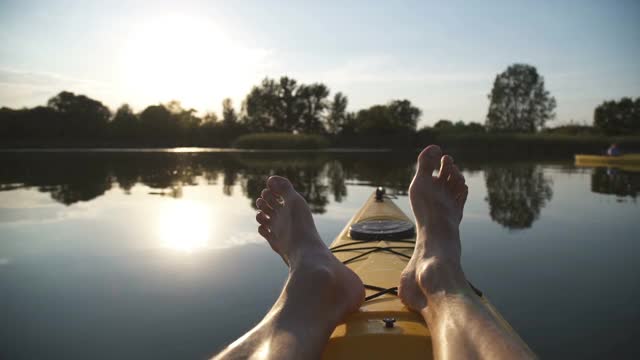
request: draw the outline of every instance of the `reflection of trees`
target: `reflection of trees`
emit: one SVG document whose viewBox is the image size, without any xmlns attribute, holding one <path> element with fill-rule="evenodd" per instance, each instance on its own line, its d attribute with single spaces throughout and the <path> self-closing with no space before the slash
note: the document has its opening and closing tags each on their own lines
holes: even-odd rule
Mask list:
<svg viewBox="0 0 640 360">
<path fill-rule="evenodd" d="M 591 191 L 595 193 L 607 194 L 611 194 L 623 197 L 628 196 L 635 199 L 640 191 L 640 173 L 627 172 L 614 169 L 599 168 L 595 168 L 591 177 Z"/>
<path fill-rule="evenodd" d="M 181 197 L 183 187 L 203 183 L 215 185 L 220 177 L 223 194 L 230 196 L 235 185 L 241 185 L 242 191 L 252 204 L 263 188 L 268 177 L 275 174 L 288 177 L 307 201 L 314 213 L 323 213 L 331 195 L 337 203 L 347 196 L 347 182 L 370 186 L 384 186 L 392 193 L 402 193 L 406 191 L 413 174 L 415 153 L 328 153 L 324 152 L 230 153 L 104 152 L 62 152 L 56 153 L 44 152 L 40 153 L 0 153 L 0 159 L 4 165 L 0 169 L 0 192 L 23 187 L 36 187 L 42 191 L 50 193 L 54 199 L 65 204 L 72 204 L 79 201 L 88 201 L 103 194 L 115 184 L 128 194 L 136 184 L 142 184 L 152 189 L 148 194 Z"/>
<path fill-rule="evenodd" d="M 67 182 L 60 184 L 39 186 L 40 191 L 50 193 L 52 198 L 66 205 L 70 205 L 76 202 L 83 201 L 88 201 L 102 195 L 111 188 L 111 179 L 104 173 L 100 173 L 102 169 L 92 168 L 87 171 L 83 174 L 84 178 L 69 176 Z"/>
<path fill-rule="evenodd" d="M 520 229 L 529 228 L 539 216 L 541 210 L 552 197 L 551 180 L 545 177 L 541 168 L 531 164 L 489 167 L 485 171 L 485 177 L 487 189 L 487 200 L 489 204 L 491 218 L 496 222 L 509 229 Z"/>
<path fill-rule="evenodd" d="M 44 153 L 6 153 L 1 156 L 4 169 L 0 174 L 0 184 L 20 184 L 20 187 L 37 187 L 40 191 L 50 193 L 51 197 L 57 201 L 68 205 L 81 201 L 89 201 L 105 193 L 116 181 L 127 194 L 136 183 L 142 183 L 154 189 L 160 190 L 153 193 L 175 197 L 180 197 L 182 193 L 182 186 L 194 184 L 199 171 L 197 167 L 192 165 L 185 156 L 175 156 L 159 153 L 135 153 L 63 152 L 57 153 L 48 152 Z"/>
<path fill-rule="evenodd" d="M 327 177 L 329 188 L 334 197 L 334 201 L 341 202 L 343 198 L 347 195 L 347 189 L 345 183 L 345 177 L 343 169 L 341 165 L 338 161 L 330 161 L 327 165 Z"/>
<path fill-rule="evenodd" d="M 195 185 L 197 176 L 201 175 L 200 169 L 192 164 L 190 157 L 183 154 L 157 153 L 119 153 L 117 154 L 107 154 L 105 157 L 108 162 L 105 166 L 108 167 L 108 171 L 112 173 L 121 188 L 128 193 L 133 186 L 137 183 L 141 183 L 153 189 L 149 194 L 167 196 L 178 198 L 182 197 L 182 186 Z"/>
<path fill-rule="evenodd" d="M 373 186 L 383 186 L 393 194 L 406 194 L 407 190 L 415 171 L 415 160 L 418 153 L 408 152 L 392 152 L 356 153 L 344 153 L 335 155 L 337 160 L 341 167 L 344 174 L 342 180 L 355 180 L 366 185 Z"/>
<path fill-rule="evenodd" d="M 254 201 L 265 187 L 265 183 L 269 176 L 276 174 L 283 176 L 289 179 L 300 194 L 305 198 L 313 213 L 325 213 L 325 207 L 328 203 L 327 193 L 328 187 L 321 182 L 320 169 L 308 168 L 274 168 L 269 171 L 259 173 L 255 172 L 245 175 L 245 180 L 243 188 L 245 194 L 251 201 L 252 206 L 255 208 L 255 203 Z"/>
<path fill-rule="evenodd" d="M 111 188 L 112 180 L 108 171 L 96 158 L 95 154 L 76 154 L 72 162 L 65 155 L 58 153 L 49 153 L 44 156 L 36 156 L 18 153 L 16 154 L 3 154 L 1 161 L 3 165 L 0 174 L 0 183 L 10 185 L 24 187 L 36 187 L 39 191 L 50 193 L 53 199 L 66 205 L 72 204 L 79 201 L 88 201 L 101 195 Z M 11 189 L 4 186 L 2 190 Z"/>
<path fill-rule="evenodd" d="M 112 169 L 113 174 L 120 188 L 125 191 L 125 193 L 129 194 L 131 189 L 139 181 L 140 171 L 135 167 L 131 166 L 126 162 L 113 162 Z"/>
</svg>

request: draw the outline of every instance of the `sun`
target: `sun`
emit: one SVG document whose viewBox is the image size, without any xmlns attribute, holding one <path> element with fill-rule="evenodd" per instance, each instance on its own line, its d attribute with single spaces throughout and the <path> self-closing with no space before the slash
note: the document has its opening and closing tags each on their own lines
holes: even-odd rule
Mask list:
<svg viewBox="0 0 640 360">
<path fill-rule="evenodd" d="M 225 97 L 231 97 L 246 90 L 245 88 L 254 80 L 251 75 L 256 68 L 254 52 L 240 46 L 212 22 L 195 16 L 171 15 L 154 18 L 138 25 L 127 40 L 120 60 L 126 92 L 140 103 L 148 105 L 175 99 L 180 101 L 186 106 L 201 109 L 214 107 Z"/>
<path fill-rule="evenodd" d="M 214 219 L 210 208 L 201 203 L 187 200 L 179 200 L 168 203 L 161 211 L 157 224 L 158 236 L 163 247 L 184 253 L 192 253 L 207 248 L 209 245 L 212 223 Z"/>
</svg>

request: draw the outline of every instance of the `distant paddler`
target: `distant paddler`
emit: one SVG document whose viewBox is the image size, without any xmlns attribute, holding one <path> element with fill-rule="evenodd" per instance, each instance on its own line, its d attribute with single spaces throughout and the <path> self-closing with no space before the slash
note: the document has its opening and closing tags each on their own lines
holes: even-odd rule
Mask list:
<svg viewBox="0 0 640 360">
<path fill-rule="evenodd" d="M 608 156 L 621 156 L 622 154 L 622 150 L 621 152 L 620 148 L 617 143 L 614 143 L 610 145 L 610 146 L 607 150 L 607 152 L 606 152 Z"/>
</svg>

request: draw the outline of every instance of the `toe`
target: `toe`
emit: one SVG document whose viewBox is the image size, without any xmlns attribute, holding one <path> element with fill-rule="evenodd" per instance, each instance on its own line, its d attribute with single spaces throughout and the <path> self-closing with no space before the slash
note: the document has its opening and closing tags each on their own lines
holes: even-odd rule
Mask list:
<svg viewBox="0 0 640 360">
<path fill-rule="evenodd" d="M 441 181 L 445 181 L 448 180 L 452 172 L 452 169 L 454 162 L 452 157 L 448 155 L 444 155 L 441 159 L 440 164 L 440 168 L 439 172 L 438 177 Z"/>
<path fill-rule="evenodd" d="M 456 165 L 454 164 L 452 167 L 452 180 L 453 180 L 457 183 L 465 183 L 465 179 L 464 176 Z"/>
<path fill-rule="evenodd" d="M 261 198 L 263 198 L 268 204 L 271 208 L 275 209 L 281 205 L 277 198 L 276 197 L 271 190 L 267 189 L 264 189 L 261 193 Z"/>
<path fill-rule="evenodd" d="M 450 190 L 451 191 L 455 194 L 460 193 L 458 189 L 460 186 L 465 184 L 465 179 L 458 167 L 455 164 L 451 166 L 450 174 L 448 178 L 447 185 Z"/>
<path fill-rule="evenodd" d="M 272 237 L 272 235 L 271 233 L 266 226 L 262 225 L 258 227 L 258 231 L 260 235 L 266 239 L 266 240 L 271 241 Z"/>
<path fill-rule="evenodd" d="M 429 145 L 419 154 L 418 159 L 418 171 L 431 175 L 438 166 L 439 159 L 442 157 L 442 151 L 438 145 Z"/>
<path fill-rule="evenodd" d="M 277 176 L 271 176 L 267 181 L 267 187 L 275 193 L 284 197 L 291 193 L 294 189 L 293 186 L 289 180 L 283 177 Z"/>
<path fill-rule="evenodd" d="M 262 225 L 268 225 L 270 222 L 270 218 L 263 212 L 261 211 L 257 213 L 256 217 L 256 221 Z"/>
<path fill-rule="evenodd" d="M 275 213 L 274 209 L 270 206 L 266 200 L 261 197 L 256 200 L 256 207 L 270 217 L 274 217 Z"/>
<path fill-rule="evenodd" d="M 459 191 L 456 196 L 455 199 L 457 205 L 460 210 L 460 216 L 462 219 L 464 205 L 465 205 L 468 194 L 468 186 L 463 184 L 459 190 Z"/>
</svg>

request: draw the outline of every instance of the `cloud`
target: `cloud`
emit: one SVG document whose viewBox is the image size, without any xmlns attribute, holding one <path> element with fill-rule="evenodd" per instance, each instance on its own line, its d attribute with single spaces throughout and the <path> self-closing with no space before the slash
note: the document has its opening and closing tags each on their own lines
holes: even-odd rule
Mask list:
<svg viewBox="0 0 640 360">
<path fill-rule="evenodd" d="M 264 244 L 267 242 L 256 232 L 239 232 L 230 236 L 221 244 L 220 244 L 214 248 L 225 248 L 248 245 L 251 244 Z"/>
<path fill-rule="evenodd" d="M 462 72 L 440 69 L 413 62 L 409 62 L 386 55 L 368 55 L 350 59 L 330 69 L 299 74 L 304 78 L 317 79 L 314 81 L 323 81 L 336 84 L 371 83 L 416 83 L 428 85 L 440 85 L 450 83 L 473 83 L 491 81 L 496 73 L 487 71 Z"/>
<path fill-rule="evenodd" d="M 91 80 L 73 78 L 53 73 L 25 71 L 5 68 L 0 68 L 0 106 L 19 107 L 42 105 L 51 97 L 63 90 L 87 94 L 92 96 L 101 95 L 107 95 L 111 93 L 111 85 Z"/>
<path fill-rule="evenodd" d="M 33 205 L 29 205 L 17 207 L 0 207 L 0 228 L 7 226 L 9 227 L 48 224 L 80 219 L 94 219 L 98 217 L 98 211 L 94 208 L 85 204 L 75 204 L 74 206 L 68 207 L 62 207 L 59 205 L 43 205 L 39 206 Z"/>
</svg>

